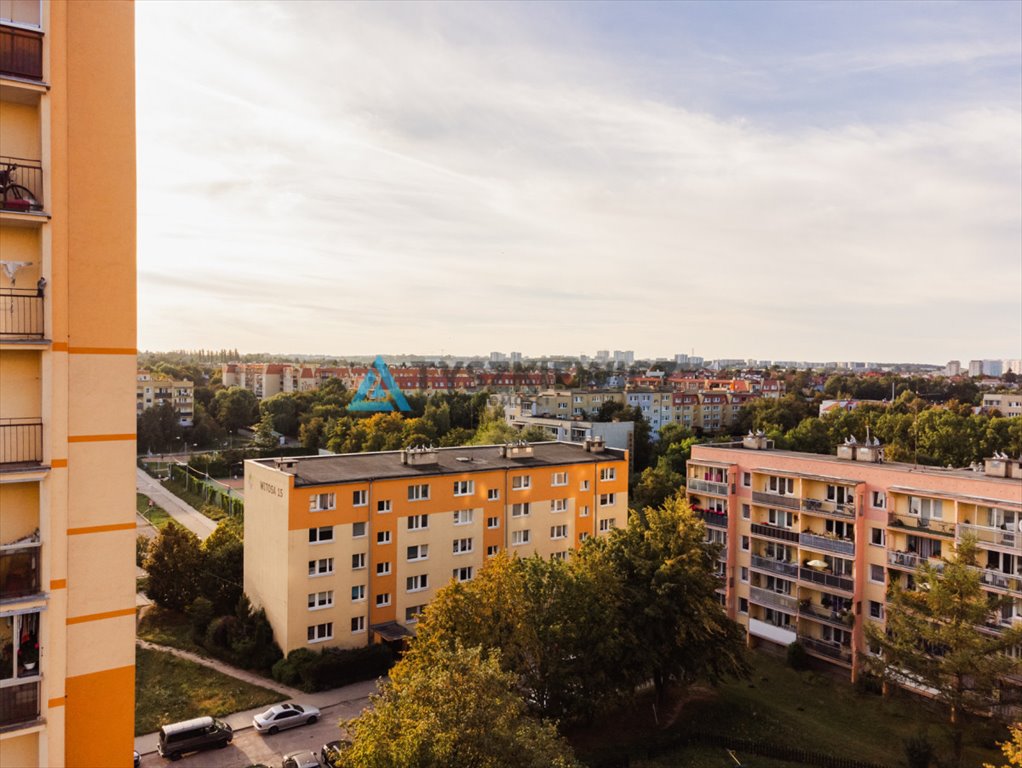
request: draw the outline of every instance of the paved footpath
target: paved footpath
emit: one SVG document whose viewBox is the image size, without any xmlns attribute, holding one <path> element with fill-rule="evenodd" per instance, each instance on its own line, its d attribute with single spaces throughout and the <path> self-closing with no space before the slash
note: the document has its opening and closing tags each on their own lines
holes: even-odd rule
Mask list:
<svg viewBox="0 0 1022 768">
<path fill-rule="evenodd" d="M 216 528 L 217 523 L 186 503 L 167 489 L 157 480 L 140 468 L 136 468 L 136 485 L 138 492 L 150 497 L 155 503 L 161 507 L 175 520 L 185 527 L 193 532 L 202 540 L 208 537 Z"/>
<path fill-rule="evenodd" d="M 261 762 L 272 764 L 279 761 L 286 752 L 296 749 L 310 749 L 318 753 L 321 744 L 339 738 L 338 720 L 354 717 L 368 705 L 368 696 L 377 690 L 377 681 L 365 681 L 323 692 L 305 693 L 219 661 L 181 650 L 137 640 L 139 647 L 167 652 L 252 684 L 276 691 L 292 702 L 319 707 L 323 718 L 313 726 L 302 726 L 271 737 L 256 733 L 252 727 L 252 718 L 268 706 L 232 714 L 222 718 L 234 729 L 235 737 L 230 749 L 202 752 L 183 759 L 180 764 L 184 768 L 189 765 L 229 768 Z M 158 733 L 135 737 L 135 750 L 144 756 L 143 767 L 168 764 L 155 753 L 158 740 Z"/>
</svg>

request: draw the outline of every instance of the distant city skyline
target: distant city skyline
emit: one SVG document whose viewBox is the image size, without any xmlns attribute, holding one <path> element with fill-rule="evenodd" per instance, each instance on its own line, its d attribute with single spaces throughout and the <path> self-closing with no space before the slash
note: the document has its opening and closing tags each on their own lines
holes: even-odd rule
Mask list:
<svg viewBox="0 0 1022 768">
<path fill-rule="evenodd" d="M 714 357 L 943 363 L 951 359 L 1018 358 L 1022 353 L 1022 9 L 1018 3 L 344 4 L 285 2 L 189 4 L 138 3 L 139 349 L 234 348 L 276 354 L 415 354 L 416 349 L 486 355 L 495 348 L 551 355 L 561 350 L 634 349 L 638 356 L 667 357 L 691 349 Z"/>
</svg>

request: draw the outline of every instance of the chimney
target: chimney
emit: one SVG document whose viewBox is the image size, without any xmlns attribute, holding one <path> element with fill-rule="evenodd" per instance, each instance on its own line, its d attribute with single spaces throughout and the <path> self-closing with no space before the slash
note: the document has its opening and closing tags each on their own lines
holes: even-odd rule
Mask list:
<svg viewBox="0 0 1022 768">
<path fill-rule="evenodd" d="M 438 456 L 436 450 L 431 447 L 414 447 L 401 450 L 399 453 L 401 464 L 411 466 L 434 465 L 438 464 Z"/>
<path fill-rule="evenodd" d="M 279 457 L 274 459 L 275 468 L 280 471 L 292 473 L 298 462 L 296 458 L 290 457 Z"/>
<path fill-rule="evenodd" d="M 773 447 L 773 442 L 766 437 L 765 433 L 761 430 L 754 433 L 750 430 L 749 434 L 743 438 L 742 444 L 743 448 L 754 450 L 767 450 Z"/>
<path fill-rule="evenodd" d="M 603 453 L 605 450 L 605 441 L 602 436 L 588 437 L 584 441 L 584 451 L 592 453 Z"/>
</svg>

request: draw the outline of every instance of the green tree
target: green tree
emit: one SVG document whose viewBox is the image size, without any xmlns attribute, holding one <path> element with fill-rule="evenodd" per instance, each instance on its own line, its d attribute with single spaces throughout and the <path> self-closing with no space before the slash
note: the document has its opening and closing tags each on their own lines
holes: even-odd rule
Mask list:
<svg viewBox="0 0 1022 768">
<path fill-rule="evenodd" d="M 553 726 L 528 717 L 525 702 L 517 692 L 516 676 L 500 668 L 499 654 L 484 654 L 480 648 L 451 647 L 414 642 L 405 657 L 393 668 L 381 694 L 372 696 L 373 705 L 358 717 L 343 724 L 353 741 L 344 754 L 344 764 L 356 768 L 506 768 L 571 768 L 579 765 L 566 742 L 559 738 Z"/>
<path fill-rule="evenodd" d="M 216 615 L 222 615 L 234 609 L 242 595 L 243 589 L 243 569 L 244 549 L 240 522 L 229 519 L 225 519 L 220 521 L 213 533 L 202 542 L 200 547 L 203 561 L 200 592 L 212 603 Z"/>
<path fill-rule="evenodd" d="M 218 446 L 224 442 L 226 437 L 226 430 L 210 415 L 202 404 L 196 402 L 193 413 L 192 426 L 186 433 L 185 437 L 188 442 L 203 448 Z"/>
<path fill-rule="evenodd" d="M 162 453 L 171 450 L 183 432 L 177 413 L 171 404 L 164 403 L 143 411 L 137 418 L 137 445 L 140 452 Z"/>
<path fill-rule="evenodd" d="M 946 707 L 957 759 L 961 757 L 964 719 L 969 711 L 977 711 L 993 703 L 1001 680 L 1020 669 L 1019 663 L 1004 652 L 1022 642 L 1022 627 L 1011 627 L 993 636 L 978 630 L 1001 604 L 1010 603 L 1010 598 L 996 600 L 982 590 L 979 571 L 975 568 L 977 548 L 974 539 L 967 536 L 959 542 L 954 559 L 944 561 L 941 566 L 924 563 L 917 569 L 914 588 L 904 590 L 898 582 L 893 582 L 887 604 L 885 629 L 867 621 L 866 632 L 870 645 L 880 652 L 879 656 L 867 656 L 864 660 L 890 684 L 904 682 L 936 692 L 936 698 Z"/>
<path fill-rule="evenodd" d="M 643 509 L 647 507 L 659 507 L 682 488 L 684 479 L 682 475 L 673 470 L 667 457 L 661 457 L 655 467 L 649 467 L 643 470 L 629 497 L 630 505 L 633 509 Z"/>
<path fill-rule="evenodd" d="M 268 450 L 277 447 L 278 443 L 278 439 L 274 432 L 272 415 L 268 412 L 264 413 L 255 427 L 253 444 L 258 448 Z"/>
<path fill-rule="evenodd" d="M 148 575 L 146 595 L 160 606 L 182 611 L 191 604 L 199 592 L 199 582 L 203 558 L 198 537 L 175 522 L 165 526 L 151 543 L 143 567 Z"/>
<path fill-rule="evenodd" d="M 309 392 L 281 392 L 261 402 L 259 408 L 263 419 L 269 414 L 273 430 L 281 434 L 293 437 L 298 437 L 301 418 L 314 405 L 314 398 Z"/>
<path fill-rule="evenodd" d="M 211 406 L 212 413 L 222 427 L 232 434 L 243 428 L 249 428 L 259 420 L 259 401 L 255 394 L 248 390 L 237 386 L 217 391 Z"/>
</svg>

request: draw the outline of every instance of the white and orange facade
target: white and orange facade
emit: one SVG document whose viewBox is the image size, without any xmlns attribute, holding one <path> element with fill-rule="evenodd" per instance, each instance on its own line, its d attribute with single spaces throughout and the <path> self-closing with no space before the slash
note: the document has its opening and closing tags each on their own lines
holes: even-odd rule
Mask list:
<svg viewBox="0 0 1022 768">
<path fill-rule="evenodd" d="M 882 448 L 874 445 L 841 445 L 836 456 L 774 450 L 767 439 L 751 435 L 738 443 L 696 445 L 687 467 L 686 490 L 690 502 L 707 525 L 708 537 L 722 544 L 720 596 L 728 614 L 746 627 L 751 646 L 764 642 L 785 646 L 798 639 L 813 657 L 846 668 L 855 679 L 865 647 L 865 621 L 885 622 L 887 588 L 895 580 L 908 587 L 919 563 L 953 557 L 956 545 L 966 534 L 975 536 L 980 547 L 978 569 L 985 590 L 1014 598 L 1010 607 L 991 617 L 981 631 L 996 633 L 1022 620 L 1022 461 L 996 458 L 975 469 L 949 470 L 882 461 Z"/>
<path fill-rule="evenodd" d="M 583 444 L 555 443 L 468 447 L 246 461 L 245 470 L 245 591 L 254 604 L 265 609 L 277 641 L 286 654 L 295 648 L 357 647 L 414 633 L 417 616 L 439 588 L 453 580 L 471 580 L 490 557 L 503 550 L 523 556 L 565 557 L 587 537 L 603 535 L 627 523 L 628 452 L 607 448 L 598 440 Z"/>
<path fill-rule="evenodd" d="M 173 407 L 182 426 L 192 426 L 194 414 L 194 383 L 186 379 L 178 380 L 145 370 L 138 370 L 136 376 L 136 414 L 141 415 L 144 411 L 167 404 Z"/>
<path fill-rule="evenodd" d="M 0 766 L 129 766 L 134 733 L 135 527 L 134 492 L 136 342 L 134 54 L 133 5 L 129 2 L 0 0 L 0 168 L 20 186 L 0 204 L 0 473 Z"/>
</svg>

